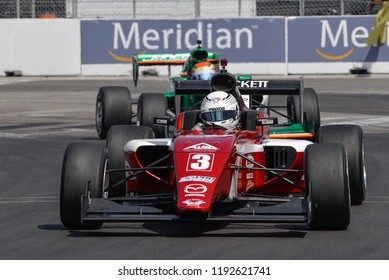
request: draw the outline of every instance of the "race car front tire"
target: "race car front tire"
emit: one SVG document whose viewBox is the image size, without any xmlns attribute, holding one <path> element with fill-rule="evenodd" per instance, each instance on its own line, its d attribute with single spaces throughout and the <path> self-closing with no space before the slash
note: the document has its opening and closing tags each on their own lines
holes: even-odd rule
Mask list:
<svg viewBox="0 0 389 280">
<path fill-rule="evenodd" d="M 322 127 L 318 130 L 317 139 L 318 143 L 340 143 L 344 145 L 347 151 L 348 164 L 350 181 L 350 185 L 351 205 L 361 205 L 365 199 L 366 189 L 366 179 L 365 156 L 365 146 L 363 132 L 360 126 L 356 125 L 327 125 Z"/>
<path fill-rule="evenodd" d="M 100 198 L 102 197 L 106 166 L 108 156 L 107 151 L 104 145 L 93 143 L 72 143 L 67 148 L 64 155 L 62 169 L 60 195 L 60 217 L 63 225 L 68 228 L 75 229 L 97 229 L 101 227 L 103 223 L 87 221 L 83 223 L 81 221 L 81 196 L 85 194 L 89 188 L 91 198 Z"/>
<path fill-rule="evenodd" d="M 130 91 L 127 87 L 113 86 L 108 86 L 106 87 L 101 87 L 98 92 L 96 100 L 96 111 L 95 120 L 97 133 L 100 139 L 105 139 L 109 130 L 111 126 L 115 125 L 124 124 L 132 124 L 132 100 Z"/>
<path fill-rule="evenodd" d="M 312 229 L 325 230 L 346 230 L 350 222 L 350 213 L 351 209 L 349 191 L 349 180 L 347 170 L 346 150 L 342 144 L 336 143 L 328 143 L 324 144 L 312 144 L 307 147 L 305 153 L 305 186 L 308 205 L 308 224 Z"/>
<path fill-rule="evenodd" d="M 125 161 L 123 153 L 125 144 L 130 140 L 139 139 L 148 139 L 155 138 L 153 130 L 149 127 L 138 126 L 134 125 L 116 125 L 112 126 L 108 133 L 106 141 L 106 147 L 108 151 L 109 165 L 111 169 L 121 169 L 125 168 Z M 126 195 L 126 183 L 122 181 L 122 183 L 111 189 L 108 193 L 108 197 L 122 197 Z M 115 172 L 110 174 L 109 179 L 109 186 L 112 186 L 120 181 L 125 179 L 127 173 L 123 172 Z"/>
<path fill-rule="evenodd" d="M 159 93 L 143 93 L 139 96 L 137 110 L 139 125 L 143 126 L 151 127 L 154 132 L 156 138 L 163 138 L 167 137 L 167 126 L 154 124 L 153 121 L 154 117 L 162 117 L 166 116 L 168 108 L 168 103 L 166 98 L 163 94 Z"/>
</svg>

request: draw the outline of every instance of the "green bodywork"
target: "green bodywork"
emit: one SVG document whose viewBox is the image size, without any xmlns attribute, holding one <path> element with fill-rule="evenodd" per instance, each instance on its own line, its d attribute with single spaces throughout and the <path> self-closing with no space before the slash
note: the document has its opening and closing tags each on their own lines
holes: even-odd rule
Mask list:
<svg viewBox="0 0 389 280">
<path fill-rule="evenodd" d="M 269 133 L 270 135 L 283 134 L 304 133 L 309 132 L 314 130 L 314 126 L 312 122 L 306 122 L 306 124 L 305 125 L 297 123 L 296 124 L 292 124 L 288 126 L 278 127 L 270 127 L 270 131 Z"/>
<path fill-rule="evenodd" d="M 165 54 L 141 54 L 133 55 L 132 61 L 133 67 L 133 75 L 134 85 L 137 86 L 139 75 L 139 66 L 165 65 L 168 66 L 169 76 L 171 76 L 170 66 L 175 65 L 183 65 L 182 71 L 178 75 L 183 79 L 191 79 L 191 70 L 196 63 L 201 62 L 208 61 L 214 64 L 218 70 L 220 59 L 220 53 L 214 53 L 206 51 L 205 49 L 201 47 L 201 41 L 197 40 L 198 47 L 189 53 Z"/>
</svg>

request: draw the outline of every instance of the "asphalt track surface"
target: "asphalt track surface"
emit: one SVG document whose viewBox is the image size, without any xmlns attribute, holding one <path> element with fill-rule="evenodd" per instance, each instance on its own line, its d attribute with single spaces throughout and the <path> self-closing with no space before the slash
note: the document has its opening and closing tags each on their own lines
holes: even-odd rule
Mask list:
<svg viewBox="0 0 389 280">
<path fill-rule="evenodd" d="M 34 259 L 197 259 L 268 259 L 272 260 L 307 259 L 361 260 L 378 259 L 389 260 L 389 184 L 387 179 L 389 167 L 389 75 L 361 76 L 309 76 L 305 77 L 305 86 L 315 88 L 318 93 L 323 124 L 336 123 L 351 123 L 361 125 L 365 133 L 367 174 L 367 198 L 362 206 L 352 206 L 352 223 L 346 231 L 312 231 L 304 224 L 247 224 L 200 225 L 152 223 L 104 224 L 102 229 L 94 231 L 70 230 L 63 227 L 59 217 L 59 195 L 62 158 L 66 147 L 70 142 L 79 141 L 99 142 L 94 126 L 95 100 L 98 87 L 106 85 L 129 85 L 135 102 L 140 92 L 164 92 L 168 84 L 166 78 L 142 77 L 137 88 L 132 87 L 129 77 L 106 78 L 102 77 L 59 77 L 55 78 L 5 77 L 0 78 L 0 255 L 1 259 L 29 260 Z"/>
</svg>

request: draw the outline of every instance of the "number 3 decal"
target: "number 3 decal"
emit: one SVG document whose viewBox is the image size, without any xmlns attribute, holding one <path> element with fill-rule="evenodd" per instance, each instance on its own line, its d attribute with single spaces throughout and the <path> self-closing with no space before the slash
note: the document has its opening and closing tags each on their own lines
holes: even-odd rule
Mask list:
<svg viewBox="0 0 389 280">
<path fill-rule="evenodd" d="M 212 171 L 213 162 L 214 158 L 214 154 L 196 154 L 193 153 L 189 154 L 187 166 L 186 170 L 189 171 Z"/>
</svg>

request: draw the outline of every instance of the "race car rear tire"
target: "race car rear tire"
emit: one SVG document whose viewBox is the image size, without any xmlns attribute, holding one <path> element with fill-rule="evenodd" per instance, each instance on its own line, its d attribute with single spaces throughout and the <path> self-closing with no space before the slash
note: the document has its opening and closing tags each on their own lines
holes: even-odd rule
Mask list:
<svg viewBox="0 0 389 280">
<path fill-rule="evenodd" d="M 108 156 L 107 151 L 104 145 L 93 143 L 72 143 L 67 148 L 64 155 L 62 169 L 60 195 L 60 217 L 63 225 L 68 228 L 77 229 L 97 229 L 102 226 L 103 222 L 93 222 L 89 221 L 81 223 L 81 196 L 86 194 L 88 187 L 90 191 L 90 197 L 95 198 L 101 198 L 102 196 L 105 177 L 105 172 Z"/>
<path fill-rule="evenodd" d="M 327 143 L 325 144 L 314 144 L 307 147 L 305 153 L 305 182 L 306 194 L 308 202 L 308 224 L 312 229 L 329 230 L 343 230 L 347 228 L 350 222 L 350 211 L 349 182 L 347 170 L 346 150 L 342 144 L 336 143 Z"/>
<path fill-rule="evenodd" d="M 132 124 L 132 100 L 130 91 L 127 87 L 113 86 L 109 86 L 107 87 L 101 87 L 97 95 L 96 102 L 96 111 L 95 120 L 97 133 L 100 139 L 105 139 L 109 130 L 112 125 L 127 124 Z"/>
<path fill-rule="evenodd" d="M 328 126 L 323 126 L 318 130 L 317 139 L 318 143 L 340 143 L 344 145 L 347 151 L 348 164 L 350 181 L 350 185 L 351 205 L 361 205 L 365 199 L 366 189 L 366 179 L 365 156 L 365 146 L 363 132 L 360 126 L 356 125 L 326 125 Z"/>
<path fill-rule="evenodd" d="M 147 127 L 131 125 L 116 125 L 112 126 L 108 133 L 106 141 L 106 147 L 108 151 L 109 165 L 111 169 L 121 169 L 125 168 L 125 162 L 123 153 L 125 144 L 130 140 L 139 139 L 146 139 L 155 138 L 153 130 L 151 128 Z M 123 182 L 109 191 L 108 194 L 109 197 L 122 197 L 126 195 L 126 184 L 127 183 Z M 116 172 L 110 174 L 109 179 L 109 187 L 124 179 L 126 175 L 125 172 Z"/>
<path fill-rule="evenodd" d="M 319 128 L 321 124 L 320 112 L 317 95 L 313 88 L 305 88 L 304 90 L 303 109 L 307 116 L 308 120 L 312 121 L 314 122 L 315 134 Z M 288 114 L 294 121 L 294 123 L 302 123 L 301 117 L 300 104 L 300 95 L 290 95 L 287 100 L 287 104 Z"/>
<path fill-rule="evenodd" d="M 163 94 L 159 93 L 142 93 L 138 100 L 138 105 L 137 110 L 139 125 L 144 126 L 150 127 L 154 132 L 156 138 L 163 138 L 167 137 L 167 126 L 161 125 L 156 125 L 152 122 L 154 117 L 162 117 L 166 116 L 168 107 L 168 103 L 166 98 Z"/>
</svg>

